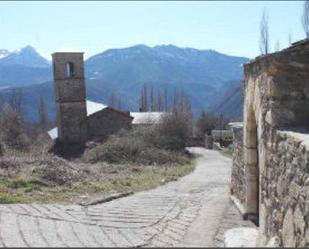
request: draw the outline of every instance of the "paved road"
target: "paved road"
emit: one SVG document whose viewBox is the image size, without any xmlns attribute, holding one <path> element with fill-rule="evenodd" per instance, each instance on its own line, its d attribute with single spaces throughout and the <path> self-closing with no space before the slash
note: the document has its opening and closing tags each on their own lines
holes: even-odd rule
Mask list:
<svg viewBox="0 0 309 249">
<path fill-rule="evenodd" d="M 200 148 L 189 148 L 192 152 L 201 155 L 196 161 L 196 168 L 194 172 L 174 182 L 171 182 L 152 190 L 137 193 L 133 195 L 106 203 L 93 206 L 84 207 L 77 205 L 66 206 L 53 204 L 43 205 L 34 204 L 30 205 L 23 204 L 5 205 L 0 205 L 0 246 L 17 247 L 34 247 L 38 246 L 47 247 L 67 246 L 72 247 L 98 247 L 157 246 L 213 246 L 224 213 L 229 203 L 228 199 L 231 160 L 214 151 L 207 150 Z"/>
</svg>

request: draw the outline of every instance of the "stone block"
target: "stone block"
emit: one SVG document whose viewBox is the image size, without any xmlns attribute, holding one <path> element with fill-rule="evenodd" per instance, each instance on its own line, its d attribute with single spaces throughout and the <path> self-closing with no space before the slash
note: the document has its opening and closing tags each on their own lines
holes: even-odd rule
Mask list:
<svg viewBox="0 0 309 249">
<path fill-rule="evenodd" d="M 271 115 L 271 126 L 276 127 L 282 127 L 287 126 L 294 123 L 295 117 L 295 112 L 292 110 L 287 108 L 283 108 L 281 107 L 279 108 L 272 108 Z"/>
<path fill-rule="evenodd" d="M 84 79 L 65 79 L 63 80 L 56 80 L 55 83 L 55 92 L 56 102 L 74 102 L 85 101 L 86 95 L 86 91 L 85 86 Z"/>
<path fill-rule="evenodd" d="M 266 247 L 274 248 L 275 247 L 280 247 L 280 238 L 277 236 L 272 237 L 268 242 L 267 241 Z"/>
<path fill-rule="evenodd" d="M 258 160 L 257 159 L 257 148 L 246 148 L 245 146 L 244 151 L 244 160 L 245 164 L 256 165 Z"/>
<path fill-rule="evenodd" d="M 296 229 L 296 232 L 298 232 L 303 235 L 304 235 L 306 224 L 305 225 L 304 215 L 306 215 L 302 213 L 299 206 L 296 206 L 296 208 L 294 212 L 294 225 Z"/>
<path fill-rule="evenodd" d="M 295 199 L 297 199 L 300 193 L 301 189 L 302 188 L 295 183 L 293 181 L 289 186 L 289 196 Z"/>
<path fill-rule="evenodd" d="M 283 223 L 282 234 L 283 246 L 286 247 L 295 247 L 296 245 L 294 230 L 293 214 L 292 209 L 289 209 L 285 215 Z"/>
</svg>

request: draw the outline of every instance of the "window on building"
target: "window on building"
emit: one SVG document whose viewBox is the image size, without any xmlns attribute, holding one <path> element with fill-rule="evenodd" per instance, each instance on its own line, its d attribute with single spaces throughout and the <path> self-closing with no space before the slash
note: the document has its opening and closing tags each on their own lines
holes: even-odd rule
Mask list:
<svg viewBox="0 0 309 249">
<path fill-rule="evenodd" d="M 66 73 L 68 78 L 72 78 L 74 75 L 74 67 L 73 63 L 70 62 L 66 64 Z"/>
</svg>

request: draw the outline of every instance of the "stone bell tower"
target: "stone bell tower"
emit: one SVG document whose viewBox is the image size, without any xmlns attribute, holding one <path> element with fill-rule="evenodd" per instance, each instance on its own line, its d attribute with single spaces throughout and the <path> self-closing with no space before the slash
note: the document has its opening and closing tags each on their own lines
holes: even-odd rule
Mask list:
<svg viewBox="0 0 309 249">
<path fill-rule="evenodd" d="M 84 68 L 83 53 L 77 52 L 57 52 L 52 54 L 53 69 L 55 89 L 55 93 L 57 113 L 58 142 L 65 143 L 82 143 L 85 141 L 87 132 L 82 121 L 86 119 L 87 115 L 86 104 L 86 95 L 84 75 Z"/>
</svg>

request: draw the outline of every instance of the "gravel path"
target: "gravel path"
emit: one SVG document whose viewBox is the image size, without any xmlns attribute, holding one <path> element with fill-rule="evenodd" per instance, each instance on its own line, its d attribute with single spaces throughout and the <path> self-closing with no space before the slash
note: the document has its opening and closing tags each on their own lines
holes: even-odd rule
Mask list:
<svg viewBox="0 0 309 249">
<path fill-rule="evenodd" d="M 218 232 L 221 228 L 222 219 L 229 205 L 229 186 L 231 159 L 223 156 L 216 151 L 212 151 L 199 148 L 189 148 L 190 151 L 200 155 L 196 160 L 196 168 L 194 172 L 176 181 L 171 182 L 152 190 L 140 192 L 133 195 L 106 203 L 85 207 L 77 205 L 70 205 L 66 206 L 53 204 L 43 205 L 33 204 L 29 205 L 25 204 L 0 205 L 0 246 L 15 247 L 61 247 L 65 246 L 76 247 L 113 247 L 154 246 L 158 247 L 177 246 L 214 246 L 218 240 Z"/>
</svg>

